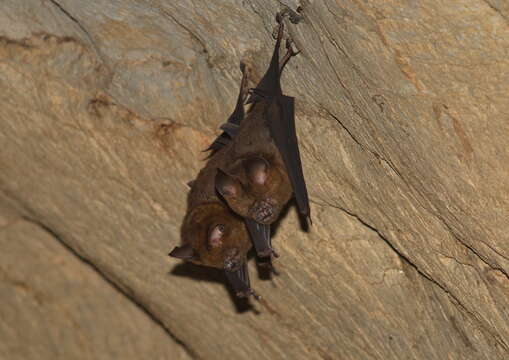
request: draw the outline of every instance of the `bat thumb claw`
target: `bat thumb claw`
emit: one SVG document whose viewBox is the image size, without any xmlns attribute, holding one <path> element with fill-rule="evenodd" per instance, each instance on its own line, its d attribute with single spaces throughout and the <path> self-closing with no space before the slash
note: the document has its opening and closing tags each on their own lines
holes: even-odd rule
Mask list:
<svg viewBox="0 0 509 360">
<path fill-rule="evenodd" d="M 257 294 L 254 290 L 250 288 L 249 290 L 249 294 L 255 298 L 255 300 L 259 301 L 263 298 L 261 296 Z"/>
</svg>

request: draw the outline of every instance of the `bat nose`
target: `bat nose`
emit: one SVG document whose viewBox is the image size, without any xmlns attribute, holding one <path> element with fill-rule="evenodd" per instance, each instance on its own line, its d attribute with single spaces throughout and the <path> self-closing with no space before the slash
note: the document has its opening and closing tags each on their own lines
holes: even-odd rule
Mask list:
<svg viewBox="0 0 509 360">
<path fill-rule="evenodd" d="M 275 212 L 274 206 L 270 202 L 265 200 L 260 200 L 262 201 L 257 201 L 250 211 L 253 219 L 258 222 L 264 224 L 270 224 L 274 218 Z"/>
</svg>

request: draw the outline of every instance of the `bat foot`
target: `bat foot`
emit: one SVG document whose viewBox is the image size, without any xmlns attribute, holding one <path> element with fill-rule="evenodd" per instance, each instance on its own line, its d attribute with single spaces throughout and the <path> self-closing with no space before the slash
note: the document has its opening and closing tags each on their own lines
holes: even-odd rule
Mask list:
<svg viewBox="0 0 509 360">
<path fill-rule="evenodd" d="M 259 301 L 263 298 L 255 292 L 252 288 L 250 288 L 246 291 L 240 291 L 236 293 L 236 296 L 239 298 L 247 298 L 250 296 L 252 296 L 255 300 Z"/>
<path fill-rule="evenodd" d="M 263 268 L 263 271 L 265 275 L 263 276 L 270 278 L 270 274 L 275 274 L 273 275 L 279 276 L 279 273 L 274 266 L 272 262 L 272 258 L 268 258 L 268 260 L 261 260 L 258 262 L 258 266 L 261 271 Z"/>
</svg>

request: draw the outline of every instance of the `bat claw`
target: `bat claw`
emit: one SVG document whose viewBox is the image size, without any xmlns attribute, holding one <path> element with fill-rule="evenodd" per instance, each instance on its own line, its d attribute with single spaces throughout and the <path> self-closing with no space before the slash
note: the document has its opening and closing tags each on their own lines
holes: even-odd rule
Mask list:
<svg viewBox="0 0 509 360">
<path fill-rule="evenodd" d="M 248 298 L 249 296 L 253 296 L 254 299 L 258 301 L 259 301 L 263 298 L 255 292 L 252 288 L 250 288 L 246 291 L 240 291 L 236 293 L 236 296 L 240 298 Z"/>
<path fill-rule="evenodd" d="M 251 287 L 249 290 L 249 295 L 253 296 L 257 301 L 260 301 L 262 297 L 255 292 Z"/>
</svg>

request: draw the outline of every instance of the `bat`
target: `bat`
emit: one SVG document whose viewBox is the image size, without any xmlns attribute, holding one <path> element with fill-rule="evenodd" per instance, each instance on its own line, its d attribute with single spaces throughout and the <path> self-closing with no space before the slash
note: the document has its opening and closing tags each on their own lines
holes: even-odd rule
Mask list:
<svg viewBox="0 0 509 360">
<path fill-rule="evenodd" d="M 246 225 L 250 231 L 254 246 L 259 256 L 269 256 L 274 253 L 270 238 L 270 226 L 279 216 L 282 209 L 292 196 L 295 196 L 300 214 L 306 218 L 310 218 L 309 200 L 303 174 L 295 127 L 294 110 L 294 98 L 283 95 L 280 82 L 281 73 L 289 59 L 298 53 L 293 51 L 291 45 L 287 43 L 287 52 L 280 64 L 279 59 L 279 51 L 284 31 L 281 12 L 277 18 L 279 25 L 276 43 L 269 67 L 256 88 L 252 89 L 250 97 L 247 102 L 252 104 L 250 110 L 236 130 L 236 135 L 225 147 L 227 160 L 223 162 L 223 166 L 218 168 L 214 181 L 217 190 L 233 211 L 246 219 Z"/>
<path fill-rule="evenodd" d="M 205 151 L 210 151 L 214 154 L 223 147 L 227 146 L 236 135 L 245 116 L 244 106 L 247 96 L 247 79 L 245 65 L 241 62 L 240 67 L 243 74 L 236 106 L 233 112 L 226 123 L 221 125 L 220 129 L 224 130 L 222 134 L 217 137 Z M 271 245 L 265 247 L 265 244 L 271 244 L 270 229 L 270 224 L 266 224 L 258 223 L 248 218 L 244 218 L 245 222 L 256 249 L 257 253 L 259 257 L 267 257 L 272 254 L 278 257 L 278 254 L 273 250 Z M 284 68 L 290 57 L 297 54 L 291 51 L 290 43 L 287 43 L 287 47 L 290 49 L 280 63 L 280 69 Z M 260 264 L 273 270 L 271 261 Z M 225 151 L 229 154 L 229 149 Z"/>
<path fill-rule="evenodd" d="M 220 126 L 220 129 L 224 132 L 218 136 L 205 151 L 211 151 L 211 155 L 215 154 L 219 150 L 231 141 L 237 132 L 240 124 L 245 117 L 244 104 L 246 100 L 248 92 L 247 89 L 247 76 L 245 64 L 241 62 L 240 65 L 240 69 L 243 75 L 241 81 L 240 89 L 235 108 L 233 112 L 228 119 L 226 123 Z"/>
<path fill-rule="evenodd" d="M 235 134 L 225 127 L 225 132 L 218 137 L 208 148 L 213 151 L 208 162 L 198 175 L 196 179 L 188 184 L 191 188 L 188 197 L 188 209 L 182 225 L 181 232 L 182 246 L 177 246 L 170 252 L 170 256 L 201 265 L 223 269 L 230 284 L 238 297 L 247 297 L 251 295 L 257 299 L 260 298 L 250 286 L 249 274 L 247 267 L 247 254 L 252 246 L 247 228 L 242 218 L 231 211 L 223 201 L 218 198 L 214 184 L 216 169 L 222 165 L 225 159 L 224 145 L 230 141 Z M 241 65 L 243 75 L 236 108 L 229 118 L 227 123 L 235 124 L 240 123 L 244 115 L 243 104 L 247 95 L 247 78 L 245 67 Z"/>
</svg>

